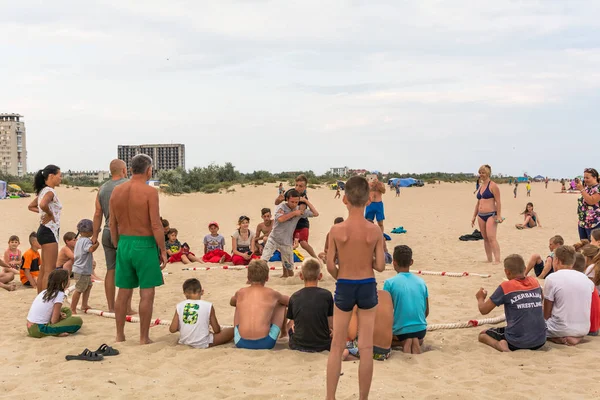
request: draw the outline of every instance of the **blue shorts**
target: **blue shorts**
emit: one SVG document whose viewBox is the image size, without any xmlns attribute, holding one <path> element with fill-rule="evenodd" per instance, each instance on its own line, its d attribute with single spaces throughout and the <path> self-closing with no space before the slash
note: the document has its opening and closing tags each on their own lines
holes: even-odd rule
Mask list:
<svg viewBox="0 0 600 400">
<path fill-rule="evenodd" d="M 371 221 L 381 221 L 385 220 L 384 210 L 384 206 L 382 201 L 378 202 L 372 202 L 366 207 L 365 212 L 365 218 Z"/>
<path fill-rule="evenodd" d="M 378 304 L 377 285 L 375 278 L 369 278 L 360 280 L 338 279 L 336 285 L 334 300 L 335 305 L 342 311 L 350 313 L 356 304 L 359 309 L 370 309 L 374 307 Z"/>
<path fill-rule="evenodd" d="M 239 333 L 238 326 L 235 326 L 234 331 L 234 342 L 236 347 L 240 348 L 256 350 L 262 350 L 273 349 L 279 336 L 280 332 L 280 328 L 276 325 L 272 324 L 268 335 L 261 339 L 250 340 L 242 338 Z"/>
</svg>

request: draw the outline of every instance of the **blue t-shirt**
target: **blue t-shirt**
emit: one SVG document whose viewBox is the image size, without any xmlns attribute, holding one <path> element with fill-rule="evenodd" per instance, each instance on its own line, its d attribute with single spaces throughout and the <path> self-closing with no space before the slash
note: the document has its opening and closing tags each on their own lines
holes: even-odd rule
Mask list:
<svg viewBox="0 0 600 400">
<path fill-rule="evenodd" d="M 546 323 L 544 319 L 542 304 L 543 302 L 542 291 L 537 280 L 532 277 L 526 277 L 522 279 L 514 279 L 502 283 L 491 296 L 490 299 L 496 306 L 504 305 L 504 309 L 507 325 L 505 329 L 505 335 L 506 341 L 516 348 L 533 348 L 544 344 L 546 340 Z"/>
<path fill-rule="evenodd" d="M 424 280 L 417 276 L 409 272 L 402 272 L 384 282 L 383 290 L 389 292 L 392 298 L 394 310 L 393 335 L 400 335 L 422 331 L 427 328 L 426 315 L 428 292 L 427 287 Z"/>
</svg>

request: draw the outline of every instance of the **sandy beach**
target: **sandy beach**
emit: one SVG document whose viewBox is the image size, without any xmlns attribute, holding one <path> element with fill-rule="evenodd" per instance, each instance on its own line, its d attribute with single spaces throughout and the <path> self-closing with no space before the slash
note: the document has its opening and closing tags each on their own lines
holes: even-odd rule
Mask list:
<svg viewBox="0 0 600 400">
<path fill-rule="evenodd" d="M 26 335 L 26 316 L 36 291 L 18 285 L 16 292 L 0 291 L 4 325 L 0 358 L 3 368 L 0 387 L 0 397 L 7 399 L 30 399 L 48 395 L 60 399 L 86 398 L 137 399 L 324 399 L 327 353 L 309 354 L 288 350 L 287 343 L 278 343 L 273 351 L 252 351 L 235 349 L 233 344 L 206 350 L 197 350 L 177 344 L 178 334 L 169 334 L 167 326 L 151 327 L 151 338 L 156 342 L 146 346 L 138 346 L 139 328 L 137 324 L 126 324 L 127 342 L 116 345 L 122 354 L 97 363 L 64 360 L 66 354 L 79 354 L 85 347 L 94 350 L 102 343 L 114 344 L 115 320 L 83 314 L 84 324 L 80 332 L 68 338 L 33 339 Z M 600 399 L 600 388 L 589 372 L 596 370 L 600 339 L 587 337 L 583 343 L 573 348 L 551 344 L 536 352 L 524 351 L 502 354 L 476 341 L 481 328 L 431 331 L 425 339 L 426 352 L 417 356 L 405 355 L 396 350 L 386 362 L 375 362 L 371 399 L 489 399 L 501 397 L 516 399 Z M 430 296 L 429 324 L 459 322 L 480 318 L 474 293 L 482 286 L 491 293 L 504 278 L 503 267 L 486 263 L 482 242 L 460 242 L 457 237 L 473 232 L 470 222 L 475 204 L 474 184 L 455 183 L 403 189 L 399 199 L 390 191 L 384 195 L 386 232 L 402 225 L 409 233 L 393 236 L 388 248 L 405 243 L 413 248 L 416 269 L 439 271 L 490 273 L 490 278 L 424 276 Z M 503 216 L 507 218 L 497 233 L 503 257 L 513 253 L 522 254 L 526 260 L 533 253 L 548 254 L 547 241 L 552 235 L 561 234 L 568 245 L 577 242 L 576 195 L 560 194 L 560 183 L 551 183 L 547 190 L 542 183 L 533 183 L 531 198 L 526 198 L 524 187 L 519 187 L 519 198 L 513 199 L 511 186 L 501 184 Z M 253 231 L 260 220 L 260 208 L 272 206 L 278 191 L 273 183 L 259 187 L 236 187 L 233 193 L 160 196 L 161 215 L 179 230 L 179 241 L 189 243 L 193 252 L 202 255 L 202 242 L 209 220 L 218 221 L 230 252 L 230 236 L 240 215 L 249 215 Z M 181 285 L 186 278 L 199 278 L 205 290 L 204 299 L 213 302 L 220 324 L 231 325 L 235 309 L 229 306 L 229 298 L 246 282 L 245 271 L 213 269 L 209 271 L 182 271 L 183 264 L 168 264 L 165 285 L 157 289 L 153 317 L 171 320 L 177 302 L 183 299 Z M 325 237 L 335 217 L 347 215 L 342 201 L 333 199 L 335 192 L 324 187 L 307 191 L 320 216 L 311 220 L 310 241 L 317 252 L 323 248 Z M 3 222 L 0 228 L 0 237 L 6 247 L 9 235 L 16 234 L 21 238 L 21 250 L 26 251 L 28 234 L 37 228 L 37 216 L 27 210 L 28 199 L 12 199 L 0 202 Z M 57 192 L 64 206 L 61 222 L 61 235 L 75 228 L 80 219 L 93 217 L 96 192 L 90 188 L 60 188 Z M 338 391 L 338 399 L 358 399 L 357 362 L 344 363 Z M 528 200 L 533 202 L 544 227 L 521 231 L 514 229 Z M 289 295 L 303 286 L 298 278 L 282 280 L 279 271 L 271 271 L 269 286 Z M 95 284 L 89 304 L 98 309 L 106 309 L 103 284 Z M 104 252 L 100 248 L 95 254 L 98 276 L 105 274 Z M 324 271 L 323 287 L 333 291 L 335 281 Z M 376 275 L 381 289 L 384 280 L 396 274 L 392 270 Z M 488 317 L 503 315 L 503 309 L 496 309 Z M 134 295 L 135 309 L 139 297 Z"/>
</svg>

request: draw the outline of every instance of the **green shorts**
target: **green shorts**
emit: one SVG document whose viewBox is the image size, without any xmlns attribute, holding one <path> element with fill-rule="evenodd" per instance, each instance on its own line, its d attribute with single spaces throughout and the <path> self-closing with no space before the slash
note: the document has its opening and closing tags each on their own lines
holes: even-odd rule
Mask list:
<svg viewBox="0 0 600 400">
<path fill-rule="evenodd" d="M 152 288 L 164 284 L 162 272 L 160 268 L 159 251 L 153 236 L 129 236 L 121 235 L 118 242 L 116 262 L 115 283 L 118 288 L 129 289 L 139 288 L 143 289 Z"/>
</svg>

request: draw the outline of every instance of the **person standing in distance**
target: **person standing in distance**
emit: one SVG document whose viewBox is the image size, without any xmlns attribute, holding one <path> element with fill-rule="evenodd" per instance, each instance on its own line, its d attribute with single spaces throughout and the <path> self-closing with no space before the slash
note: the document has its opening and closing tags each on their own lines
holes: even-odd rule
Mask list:
<svg viewBox="0 0 600 400">
<path fill-rule="evenodd" d="M 96 243 L 100 234 L 105 257 L 107 270 L 104 281 L 105 293 L 109 312 L 115 312 L 115 273 L 117 249 L 113 245 L 110 233 L 110 225 L 109 202 L 114 189 L 127 181 L 127 170 L 125 162 L 118 159 L 113 159 L 110 164 L 111 180 L 105 183 L 100 187 L 95 203 L 95 212 L 93 222 L 93 229 L 92 242 Z M 127 303 L 127 315 L 133 314 L 131 307 L 131 296 Z M 101 227 L 103 216 L 105 221 L 104 229 L 101 232 Z"/>
<path fill-rule="evenodd" d="M 116 342 L 125 341 L 124 327 L 126 319 L 127 303 L 131 296 L 134 288 L 140 287 L 139 315 L 140 319 L 140 344 L 151 344 L 149 336 L 150 320 L 152 316 L 155 291 L 155 287 L 164 284 L 162 272 L 167 260 L 163 228 L 160 218 L 158 191 L 145 183 L 152 175 L 152 159 L 144 154 L 139 154 L 131 159 L 131 179 L 114 188 L 109 204 L 110 224 L 110 233 L 113 245 L 117 249 L 115 283 L 119 289 L 115 305 L 116 327 Z"/>
</svg>

